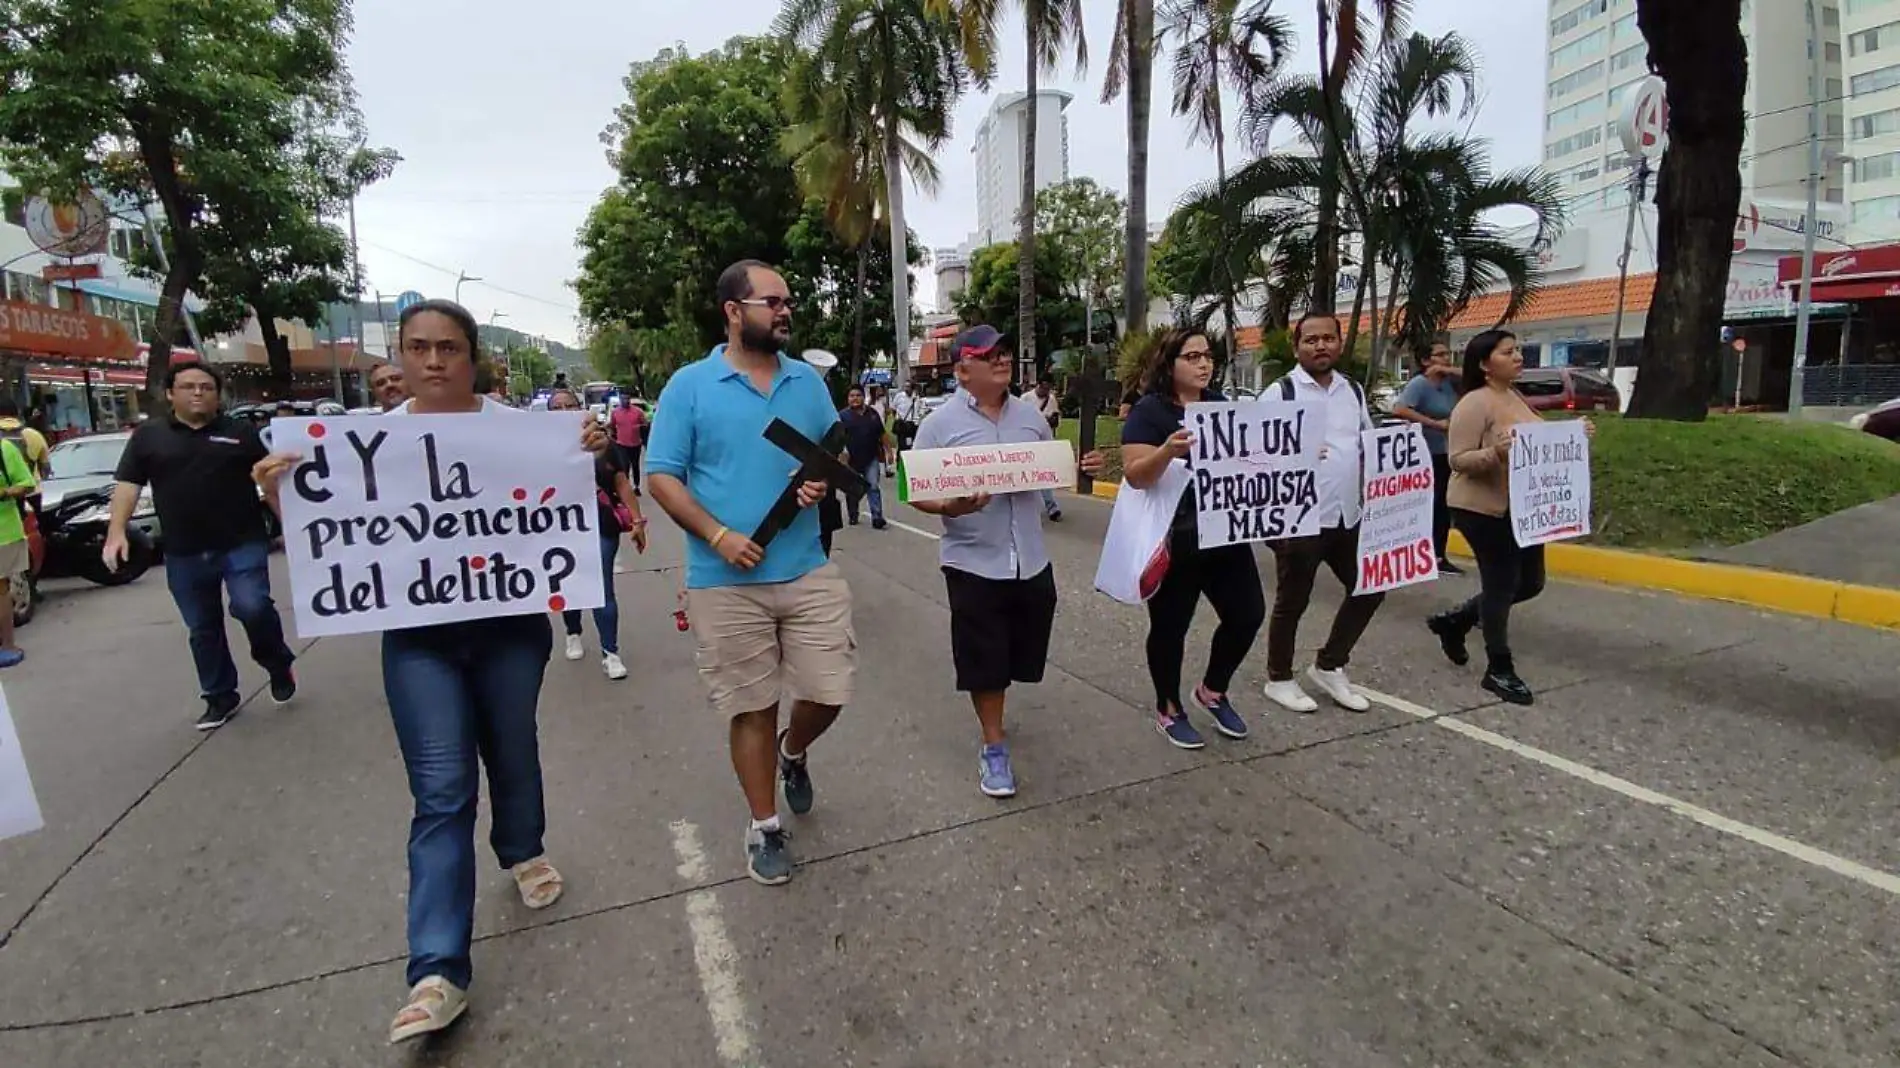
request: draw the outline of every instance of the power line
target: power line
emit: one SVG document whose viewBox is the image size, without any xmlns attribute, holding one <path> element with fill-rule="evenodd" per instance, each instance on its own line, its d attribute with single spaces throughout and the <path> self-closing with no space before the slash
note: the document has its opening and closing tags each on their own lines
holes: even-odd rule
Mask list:
<svg viewBox="0 0 1900 1068">
<path fill-rule="evenodd" d="M 479 279 L 469 278 L 468 284 L 482 286 L 503 294 L 552 307 L 578 315 L 579 311 L 577 306 L 525 293 Z M 359 240 L 359 244 L 405 260 L 446 275 L 460 277 L 463 271 L 445 267 L 393 248 L 365 240 Z"/>
</svg>

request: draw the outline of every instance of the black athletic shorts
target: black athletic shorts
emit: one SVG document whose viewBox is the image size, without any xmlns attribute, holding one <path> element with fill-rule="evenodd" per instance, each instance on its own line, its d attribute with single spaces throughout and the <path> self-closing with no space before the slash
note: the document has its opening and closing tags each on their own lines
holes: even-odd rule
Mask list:
<svg viewBox="0 0 1900 1068">
<path fill-rule="evenodd" d="M 1001 692 L 1013 682 L 1037 683 L 1043 680 L 1057 600 L 1052 564 L 1033 577 L 1016 580 L 989 579 L 949 567 L 943 568 L 950 607 L 952 651 L 958 691 L 975 693 Z"/>
</svg>

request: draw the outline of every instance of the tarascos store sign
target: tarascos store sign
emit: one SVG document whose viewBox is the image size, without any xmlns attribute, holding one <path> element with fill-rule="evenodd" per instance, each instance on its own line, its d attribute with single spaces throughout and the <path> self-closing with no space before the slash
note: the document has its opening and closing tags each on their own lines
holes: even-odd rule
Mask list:
<svg viewBox="0 0 1900 1068">
<path fill-rule="evenodd" d="M 41 357 L 81 361 L 130 362 L 137 359 L 138 344 L 121 323 L 112 319 L 35 304 L 0 300 L 0 353 L 21 353 Z"/>
</svg>

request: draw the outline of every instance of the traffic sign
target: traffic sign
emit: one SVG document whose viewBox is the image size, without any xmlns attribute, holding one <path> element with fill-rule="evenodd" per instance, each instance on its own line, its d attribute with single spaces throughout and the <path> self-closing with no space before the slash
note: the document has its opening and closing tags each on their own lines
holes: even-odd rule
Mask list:
<svg viewBox="0 0 1900 1068">
<path fill-rule="evenodd" d="M 418 291 L 404 291 L 396 297 L 395 306 L 396 313 L 400 315 L 413 305 L 421 303 L 424 298 Z"/>
</svg>

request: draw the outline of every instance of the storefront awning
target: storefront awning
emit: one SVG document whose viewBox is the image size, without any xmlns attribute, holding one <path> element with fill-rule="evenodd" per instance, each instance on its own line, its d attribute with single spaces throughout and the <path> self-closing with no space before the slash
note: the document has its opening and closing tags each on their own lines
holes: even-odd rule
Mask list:
<svg viewBox="0 0 1900 1068">
<path fill-rule="evenodd" d="M 1849 302 L 1900 296 L 1900 244 L 1816 253 L 1813 260 L 1811 299 L 1817 302 Z M 1792 288 L 1794 297 L 1799 300 L 1804 258 L 1800 255 L 1782 256 L 1777 262 L 1777 278 L 1780 284 Z"/>
<path fill-rule="evenodd" d="M 70 283 L 62 283 L 58 288 L 75 288 L 89 295 L 157 309 L 159 298 L 157 293 L 124 285 L 122 279 L 83 279 Z M 203 303 L 188 293 L 185 299 L 186 310 L 194 314 L 203 312 Z"/>
</svg>

